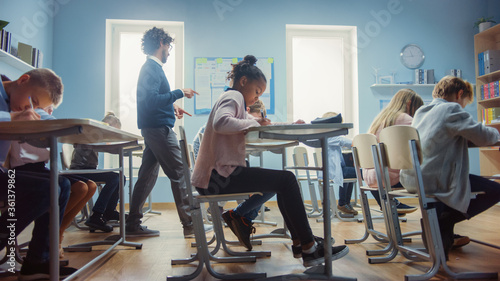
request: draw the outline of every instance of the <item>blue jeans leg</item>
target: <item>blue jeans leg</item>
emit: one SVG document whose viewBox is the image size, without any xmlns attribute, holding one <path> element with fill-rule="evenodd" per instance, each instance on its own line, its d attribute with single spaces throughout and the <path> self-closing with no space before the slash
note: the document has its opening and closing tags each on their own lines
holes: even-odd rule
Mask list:
<svg viewBox="0 0 500 281">
<path fill-rule="evenodd" d="M 270 192 L 272 193 L 263 193 L 263 195 L 254 194 L 247 200 L 237 206 L 234 210 L 234 212 L 246 218 L 251 221 L 253 221 L 258 215 L 259 210 L 260 210 L 262 205 L 275 195 L 275 193 Z"/>
</svg>

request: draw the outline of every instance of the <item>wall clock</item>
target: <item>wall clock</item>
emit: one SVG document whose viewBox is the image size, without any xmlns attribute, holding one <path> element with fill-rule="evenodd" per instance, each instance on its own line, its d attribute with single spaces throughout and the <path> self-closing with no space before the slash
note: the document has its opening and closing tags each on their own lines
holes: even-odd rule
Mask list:
<svg viewBox="0 0 500 281">
<path fill-rule="evenodd" d="M 419 68 L 423 63 L 425 59 L 425 56 L 423 51 L 422 48 L 415 44 L 408 44 L 402 48 L 400 55 L 401 63 L 406 67 L 412 69 Z"/>
</svg>

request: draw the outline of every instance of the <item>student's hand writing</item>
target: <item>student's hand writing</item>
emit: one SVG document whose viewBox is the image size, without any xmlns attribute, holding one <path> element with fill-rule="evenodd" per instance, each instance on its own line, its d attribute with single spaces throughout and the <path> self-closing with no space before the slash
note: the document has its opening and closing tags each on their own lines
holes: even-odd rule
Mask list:
<svg viewBox="0 0 500 281">
<path fill-rule="evenodd" d="M 185 88 L 187 89 L 182 89 L 182 90 L 184 93 L 185 97 L 190 98 L 191 98 L 195 95 L 194 94 L 200 95 L 197 92 L 189 88 Z"/>
<path fill-rule="evenodd" d="M 13 121 L 17 121 L 36 120 L 40 120 L 40 115 L 30 108 L 26 110 L 18 112 L 11 112 L 11 120 Z"/>
<path fill-rule="evenodd" d="M 265 126 L 270 125 L 272 124 L 270 120 L 266 118 L 260 118 L 262 119 L 257 119 L 257 121 L 261 126 Z"/>
</svg>

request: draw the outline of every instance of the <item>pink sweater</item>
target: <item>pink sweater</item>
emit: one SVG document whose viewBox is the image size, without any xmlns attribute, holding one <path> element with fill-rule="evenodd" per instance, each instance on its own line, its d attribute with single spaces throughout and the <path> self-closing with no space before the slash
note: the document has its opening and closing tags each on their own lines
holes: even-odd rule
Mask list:
<svg viewBox="0 0 500 281">
<path fill-rule="evenodd" d="M 209 116 L 203 138 L 200 147 L 191 180 L 194 187 L 207 189 L 210 180 L 211 172 L 214 168 L 221 176 L 227 177 L 234 171 L 237 166 L 246 166 L 245 159 L 245 130 L 251 127 L 256 127 L 261 125 L 246 112 L 246 110 L 243 96 L 239 91 L 233 90 L 229 90 L 221 95 L 215 104 Z"/>
<path fill-rule="evenodd" d="M 376 178 L 376 173 L 374 169 L 364 169 L 362 172 L 365 183 L 372 187 L 376 187 L 378 186 Z M 397 117 L 394 125 L 411 125 L 412 121 L 412 117 L 406 113 L 402 113 Z M 389 169 L 390 182 L 392 186 L 400 182 L 399 170 L 395 169 Z M 378 142 L 380 132 L 384 128 L 380 127 L 375 134 Z"/>
</svg>

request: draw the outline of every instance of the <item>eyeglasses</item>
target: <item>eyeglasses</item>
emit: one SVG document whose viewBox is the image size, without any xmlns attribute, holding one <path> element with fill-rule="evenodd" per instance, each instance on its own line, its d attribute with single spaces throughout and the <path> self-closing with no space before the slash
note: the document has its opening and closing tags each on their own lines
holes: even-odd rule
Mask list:
<svg viewBox="0 0 500 281">
<path fill-rule="evenodd" d="M 169 53 L 172 49 L 173 47 L 173 45 L 169 45 L 168 49 Z"/>
</svg>

